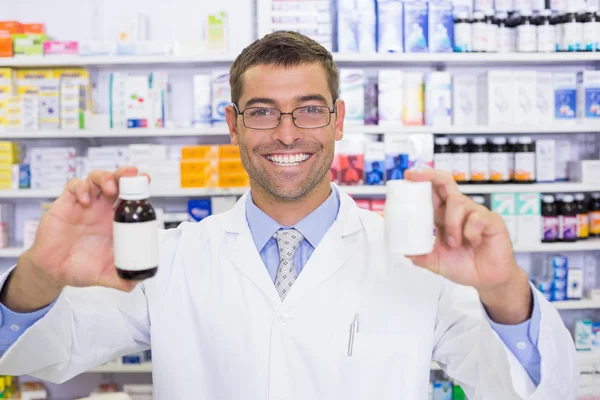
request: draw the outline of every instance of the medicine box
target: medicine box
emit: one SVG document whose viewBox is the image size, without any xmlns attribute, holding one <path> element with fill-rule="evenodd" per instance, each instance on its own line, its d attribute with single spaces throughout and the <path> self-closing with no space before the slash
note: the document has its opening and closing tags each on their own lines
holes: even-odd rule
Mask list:
<svg viewBox="0 0 600 400">
<path fill-rule="evenodd" d="M 218 174 L 233 174 L 244 173 L 246 172 L 240 160 L 220 160 L 218 163 Z"/>
<path fill-rule="evenodd" d="M 212 121 L 211 87 L 211 75 L 207 74 L 201 74 L 193 76 L 193 119 L 192 124 L 195 126 L 203 126 L 210 125 Z"/>
<path fill-rule="evenodd" d="M 44 50 L 43 43 L 47 40 L 47 36 L 45 34 L 27 33 L 17 34 L 12 35 L 13 45 L 13 50 L 14 56 L 18 56 L 22 55 L 29 56 L 41 56 L 44 54 Z"/>
<path fill-rule="evenodd" d="M 433 400 L 453 400 L 453 386 L 451 382 L 445 381 L 435 381 L 433 384 Z"/>
<path fill-rule="evenodd" d="M 404 48 L 406 53 L 423 52 L 429 52 L 429 43 L 428 36 L 429 32 L 428 25 L 428 6 L 427 2 L 421 1 L 404 1 L 404 20 L 403 24 L 404 32 Z"/>
<path fill-rule="evenodd" d="M 249 186 L 249 178 L 248 174 L 244 172 L 245 173 L 225 174 L 219 174 L 218 181 L 218 187 L 222 188 L 241 187 L 245 187 Z"/>
<path fill-rule="evenodd" d="M 218 187 L 218 174 L 212 175 L 189 175 L 180 177 L 180 182 L 181 188 L 198 188 L 202 187 L 209 188 L 214 188 Z"/>
<path fill-rule="evenodd" d="M 375 142 L 369 141 L 365 143 L 364 169 L 365 167 L 365 185 L 385 185 L 385 146 L 383 142 Z"/>
<path fill-rule="evenodd" d="M 537 75 L 536 71 L 519 70 L 515 70 L 512 75 L 513 77 L 513 85 L 514 95 L 512 96 L 513 110 L 513 124 L 531 124 L 532 116 L 536 115 L 537 105 Z"/>
<path fill-rule="evenodd" d="M 211 92 L 211 100 L 212 104 L 211 111 L 213 123 L 225 123 L 225 111 L 231 100 L 231 90 L 229 84 L 229 70 L 225 70 L 217 71 L 212 71 Z"/>
<path fill-rule="evenodd" d="M 555 108 L 554 103 L 555 102 L 554 95 L 553 76 L 551 72 L 542 72 L 538 71 L 536 74 L 536 85 L 537 97 L 536 101 L 537 115 L 537 123 L 544 125 L 548 125 L 551 124 L 554 118 L 554 112 Z"/>
<path fill-rule="evenodd" d="M 366 78 L 363 70 L 359 69 L 340 69 L 340 97 L 345 101 L 346 107 L 346 114 L 345 121 L 350 124 L 364 124 L 365 102 L 365 90 Z"/>
<path fill-rule="evenodd" d="M 594 71 L 588 70 L 577 73 L 577 101 L 578 105 L 577 112 L 578 119 L 600 119 L 600 71 Z"/>
<path fill-rule="evenodd" d="M 513 72 L 506 70 L 494 70 L 479 75 L 478 80 L 478 98 L 479 102 L 478 113 L 478 120 L 480 125 L 488 125 L 492 126 L 505 125 L 509 125 L 513 123 L 514 86 L 513 82 Z"/>
<path fill-rule="evenodd" d="M 540 193 L 516 193 L 517 223 L 517 228 L 516 237 L 519 245 L 540 244 L 540 239 L 541 210 L 540 206 L 541 204 Z"/>
<path fill-rule="evenodd" d="M 555 144 L 555 140 L 551 139 L 540 139 L 536 141 L 535 149 L 536 151 L 536 178 L 538 182 L 554 182 L 556 179 L 556 169 Z"/>
<path fill-rule="evenodd" d="M 219 146 L 215 145 L 205 145 L 201 146 L 185 146 L 181 148 L 181 159 L 213 159 L 215 160 L 219 159 Z"/>
<path fill-rule="evenodd" d="M 148 77 L 144 76 L 128 76 L 125 82 L 125 112 L 127 123 L 127 128 L 148 128 L 149 124 L 151 108 L 151 103 L 149 97 L 149 86 Z"/>
<path fill-rule="evenodd" d="M 404 51 L 403 44 L 403 2 L 399 0 L 380 0 L 377 2 L 378 8 L 378 53 L 389 52 L 400 53 Z"/>
<path fill-rule="evenodd" d="M 592 351 L 595 352 L 600 352 L 600 322 L 592 322 Z"/>
<path fill-rule="evenodd" d="M 232 159 L 239 160 L 241 156 L 240 155 L 240 151 L 238 146 L 236 145 L 220 145 L 219 147 L 218 145 L 219 151 L 219 159 L 222 160 L 230 160 Z"/>
<path fill-rule="evenodd" d="M 439 1 L 428 1 L 428 31 L 429 51 L 438 53 L 441 52 L 453 52 L 454 40 L 454 23 L 453 6 L 452 1 L 437 0 Z"/>
<path fill-rule="evenodd" d="M 569 268 L 567 276 L 567 297 L 569 300 L 574 299 L 581 299 L 583 296 L 583 269 L 579 268 Z"/>
<path fill-rule="evenodd" d="M 403 109 L 403 119 L 404 125 L 420 126 L 424 124 L 424 74 L 419 72 L 404 72 L 404 94 L 402 103 Z"/>
<path fill-rule="evenodd" d="M 570 181 L 586 183 L 587 184 L 600 184 L 600 160 L 580 160 L 578 161 L 570 161 L 568 165 L 568 172 Z"/>
<path fill-rule="evenodd" d="M 512 193 L 496 193 L 492 195 L 492 210 L 500 214 L 504 221 L 513 245 L 516 244 L 517 234 L 516 207 L 516 196 Z M 539 238 L 539 224 L 535 236 Z"/>
<path fill-rule="evenodd" d="M 450 126 L 452 123 L 452 78 L 450 72 L 429 72 L 427 76 L 425 85 L 426 113 L 425 121 L 426 125 L 437 126 Z"/>
<path fill-rule="evenodd" d="M 211 175 L 219 173 L 219 164 L 217 160 L 202 160 L 182 159 L 180 162 L 180 170 L 181 176 L 196 175 Z"/>
<path fill-rule="evenodd" d="M 576 350 L 581 351 L 590 351 L 592 342 L 592 321 L 589 319 L 585 319 L 581 320 L 575 320 L 574 332 L 575 344 Z"/>
<path fill-rule="evenodd" d="M 552 74 L 553 75 L 555 106 L 555 119 L 563 121 L 575 120 L 577 113 L 577 77 L 576 73 L 566 72 Z"/>
<path fill-rule="evenodd" d="M 378 124 L 384 126 L 401 126 L 403 123 L 402 119 L 403 107 L 404 85 L 404 76 L 402 70 L 390 69 L 383 69 L 379 71 L 378 82 L 378 88 L 379 92 L 378 99 L 378 103 L 379 119 Z"/>
<path fill-rule="evenodd" d="M 452 103 L 453 124 L 456 126 L 470 126 L 477 125 L 477 108 L 478 104 L 477 97 L 477 78 L 475 75 L 455 74 L 452 81 L 452 95 L 453 93 Z"/>
</svg>

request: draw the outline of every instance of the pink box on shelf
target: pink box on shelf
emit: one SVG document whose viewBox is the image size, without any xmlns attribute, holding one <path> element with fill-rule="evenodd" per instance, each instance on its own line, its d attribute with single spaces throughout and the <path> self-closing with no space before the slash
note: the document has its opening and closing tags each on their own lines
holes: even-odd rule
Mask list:
<svg viewBox="0 0 600 400">
<path fill-rule="evenodd" d="M 78 42 L 74 41 L 45 41 L 44 44 L 44 54 L 49 55 L 65 55 L 78 54 Z"/>
</svg>

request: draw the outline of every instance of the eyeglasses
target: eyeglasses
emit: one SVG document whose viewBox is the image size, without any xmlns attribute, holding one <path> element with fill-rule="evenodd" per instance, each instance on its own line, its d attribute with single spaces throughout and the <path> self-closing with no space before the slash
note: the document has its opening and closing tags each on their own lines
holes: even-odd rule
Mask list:
<svg viewBox="0 0 600 400">
<path fill-rule="evenodd" d="M 304 129 L 313 129 L 325 127 L 331 123 L 331 115 L 335 113 L 335 105 L 333 110 L 326 106 L 311 105 L 297 108 L 289 112 L 285 113 L 276 108 L 260 107 L 249 107 L 240 112 L 236 104 L 232 103 L 238 115 L 242 116 L 244 126 L 249 129 L 260 130 L 268 130 L 277 128 L 281 121 L 282 115 L 291 115 L 294 123 L 296 127 Z"/>
</svg>

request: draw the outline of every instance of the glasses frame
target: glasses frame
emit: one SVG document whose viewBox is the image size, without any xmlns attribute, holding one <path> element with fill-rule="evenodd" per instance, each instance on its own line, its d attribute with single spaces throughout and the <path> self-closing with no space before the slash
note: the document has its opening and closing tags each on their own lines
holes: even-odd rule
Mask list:
<svg viewBox="0 0 600 400">
<path fill-rule="evenodd" d="M 269 107 L 248 107 L 240 111 L 238 107 L 235 103 L 230 103 L 238 116 L 242 116 L 242 121 L 244 125 L 247 129 L 258 130 L 268 130 L 277 129 L 281 123 L 282 117 L 285 115 L 290 115 L 295 126 L 300 129 L 317 129 L 325 127 L 331 124 L 331 115 L 336 113 L 337 109 L 337 100 L 334 104 L 332 109 L 325 105 L 310 105 L 306 106 L 298 107 L 294 109 L 290 112 L 283 112 L 277 108 Z M 297 126 L 296 119 L 293 115 L 296 110 L 303 109 L 308 107 L 320 107 L 327 108 L 329 112 L 329 118 L 327 124 L 321 126 L 308 128 Z M 266 109 L 275 110 L 279 112 L 280 114 L 278 118 L 277 125 L 271 128 L 254 128 L 247 126 L 245 121 L 244 112 L 250 109 Z"/>
</svg>

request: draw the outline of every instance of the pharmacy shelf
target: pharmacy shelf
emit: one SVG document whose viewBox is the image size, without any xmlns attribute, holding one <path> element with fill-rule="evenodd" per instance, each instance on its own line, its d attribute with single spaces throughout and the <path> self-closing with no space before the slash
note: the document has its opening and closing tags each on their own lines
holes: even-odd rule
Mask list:
<svg viewBox="0 0 600 400">
<path fill-rule="evenodd" d="M 595 185 L 580 183 L 565 182 L 565 183 L 531 184 L 482 185 L 460 185 L 461 191 L 466 194 L 511 193 L 522 192 L 556 193 L 571 192 L 585 192 L 600 191 L 600 185 Z M 172 189 L 154 189 L 151 193 L 151 197 L 164 198 L 174 198 L 224 196 L 239 196 L 245 193 L 249 188 L 234 188 L 222 189 L 216 188 L 212 189 L 198 188 L 185 189 L 179 188 Z M 61 189 L 43 190 L 22 189 L 20 190 L 0 190 L 0 199 L 16 199 L 31 198 L 50 199 L 58 197 L 62 191 Z M 351 195 L 358 196 L 385 196 L 386 192 L 386 186 L 340 186 L 341 190 Z"/>
<path fill-rule="evenodd" d="M 0 258 L 18 258 L 26 249 L 19 247 L 14 247 L 12 248 L 4 248 L 0 249 Z"/>
<path fill-rule="evenodd" d="M 600 62 L 600 53 L 471 53 L 467 54 L 463 53 L 333 53 L 334 60 L 341 65 L 364 66 L 370 65 L 383 66 L 428 65 L 500 65 L 531 64 L 539 65 L 544 64 L 575 64 Z M 206 65 L 230 65 L 238 54 L 221 53 L 190 56 L 158 55 L 132 56 L 23 56 L 12 58 L 0 58 L 0 67 L 72 67 L 76 66 L 89 67 L 96 67 L 126 65 L 171 65 L 175 66 Z"/>
<path fill-rule="evenodd" d="M 518 253 L 550 252 L 567 252 L 590 251 L 600 251 L 600 239 L 590 239 L 576 242 L 541 243 L 529 245 L 520 245 L 515 247 L 514 251 Z"/>
<path fill-rule="evenodd" d="M 499 126 L 495 127 L 485 126 L 445 127 L 423 126 L 398 126 L 358 125 L 346 124 L 345 133 L 351 134 L 355 133 L 376 134 L 396 134 L 400 135 L 417 134 L 472 135 L 559 134 L 590 133 L 600 132 L 600 122 L 580 124 L 576 123 L 570 124 L 556 124 L 548 126 L 533 125 L 511 126 Z M 219 136 L 229 136 L 227 125 L 223 125 L 198 128 L 126 129 L 120 130 L 108 128 L 104 130 L 46 130 L 24 131 L 0 131 L 0 139 L 41 139 L 64 138 L 83 138 L 91 139 L 95 138 L 176 137 Z"/>
<path fill-rule="evenodd" d="M 106 364 L 92 369 L 87 372 L 91 373 L 152 373 L 152 365 L 148 362 L 149 363 L 135 364 Z"/>
<path fill-rule="evenodd" d="M 583 299 L 583 300 L 559 301 L 550 303 L 558 310 L 573 310 L 596 309 L 600 309 L 600 300 Z"/>
</svg>

